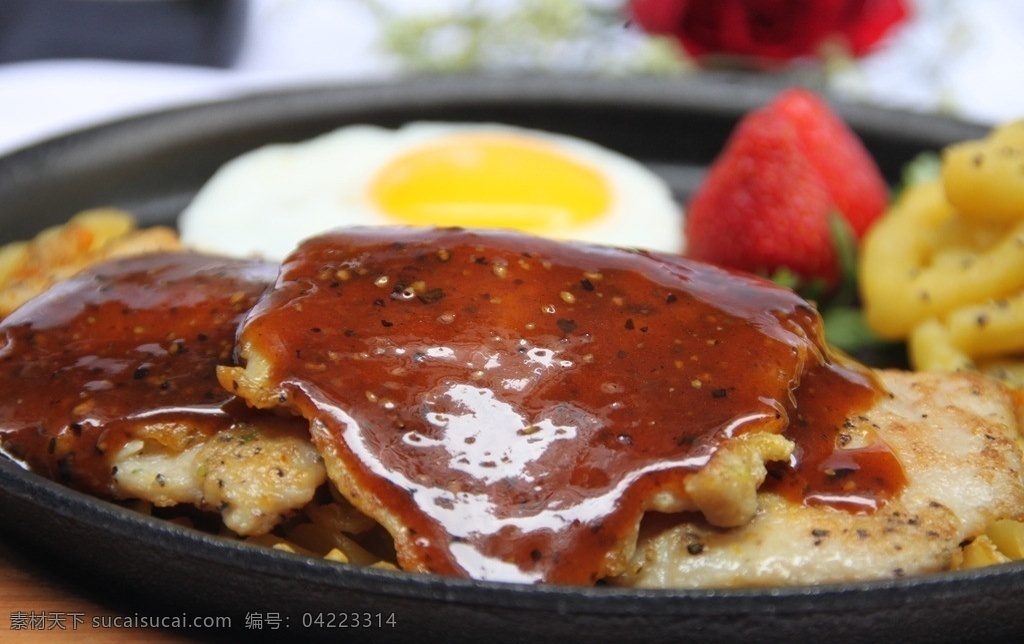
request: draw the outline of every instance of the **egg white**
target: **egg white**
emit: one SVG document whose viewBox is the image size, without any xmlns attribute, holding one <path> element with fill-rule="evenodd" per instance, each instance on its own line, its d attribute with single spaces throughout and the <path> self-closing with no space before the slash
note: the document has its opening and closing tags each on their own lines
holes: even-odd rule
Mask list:
<svg viewBox="0 0 1024 644">
<path fill-rule="evenodd" d="M 554 238 L 670 252 L 682 251 L 682 216 L 667 184 L 635 160 L 591 142 L 561 134 L 497 124 L 460 124 L 415 122 L 394 130 L 369 125 L 351 125 L 303 142 L 271 144 L 239 156 L 222 166 L 200 190 L 177 222 L 183 243 L 198 250 L 236 256 L 258 256 L 280 261 L 304 238 L 338 227 L 396 224 L 396 220 L 380 210 L 369 197 L 369 188 L 377 172 L 391 160 L 415 147 L 455 134 L 478 132 L 515 135 L 544 141 L 578 163 L 597 170 L 609 188 L 612 200 L 606 213 L 594 222 L 544 233 Z"/>
</svg>

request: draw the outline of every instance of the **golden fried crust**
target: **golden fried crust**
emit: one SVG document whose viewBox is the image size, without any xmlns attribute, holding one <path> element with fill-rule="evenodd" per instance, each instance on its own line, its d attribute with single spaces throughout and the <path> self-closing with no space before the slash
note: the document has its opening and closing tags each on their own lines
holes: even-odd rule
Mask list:
<svg viewBox="0 0 1024 644">
<path fill-rule="evenodd" d="M 321 457 L 309 440 L 306 423 L 290 419 L 280 419 L 268 414 L 254 417 L 251 421 L 238 423 L 210 437 L 199 435 L 185 427 L 175 437 L 184 433 L 187 440 L 160 441 L 160 426 L 150 426 L 139 431 L 136 438 L 112 457 L 114 495 L 123 498 L 139 498 L 163 507 L 186 503 L 201 509 L 219 512 L 226 527 L 241 535 L 257 535 L 267 533 L 286 517 L 309 502 L 326 477 Z"/>
</svg>

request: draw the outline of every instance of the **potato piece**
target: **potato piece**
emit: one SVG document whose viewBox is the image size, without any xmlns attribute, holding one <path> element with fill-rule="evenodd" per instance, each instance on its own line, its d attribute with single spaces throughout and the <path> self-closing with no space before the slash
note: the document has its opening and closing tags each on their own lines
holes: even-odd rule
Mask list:
<svg viewBox="0 0 1024 644">
<path fill-rule="evenodd" d="M 1024 350 L 1024 291 L 1012 296 L 956 309 L 947 316 L 945 322 L 949 332 L 951 342 L 962 351 L 974 358 L 989 357 L 1012 354 Z"/>
<path fill-rule="evenodd" d="M 932 318 L 921 323 L 913 329 L 908 339 L 908 356 L 912 367 L 919 371 L 947 371 L 974 370 L 975 364 L 969 356 L 953 344 L 948 330 L 939 320 Z"/>
<path fill-rule="evenodd" d="M 1006 555 L 1002 554 L 992 541 L 987 535 L 982 535 L 963 548 L 961 560 L 955 568 L 962 569 L 971 569 L 985 567 L 1011 561 Z"/>
<path fill-rule="evenodd" d="M 990 523 L 986 531 L 987 535 L 1002 554 L 1014 560 L 1024 559 L 1024 522 L 1010 519 L 1002 519 Z"/>
<path fill-rule="evenodd" d="M 101 208 L 81 212 L 64 225 L 49 228 L 41 232 L 32 240 L 11 243 L 0 249 L 0 318 L 6 317 L 23 303 L 41 293 L 55 283 L 71 276 L 88 266 L 110 258 L 158 251 L 179 249 L 181 245 L 176 232 L 167 227 L 137 228 L 133 217 L 129 213 L 111 208 Z"/>
<path fill-rule="evenodd" d="M 943 153 L 942 174 L 947 197 L 961 215 L 969 220 L 1012 222 L 1024 220 L 1024 120 L 998 128 L 984 139 L 959 143 L 946 148 Z"/>
</svg>

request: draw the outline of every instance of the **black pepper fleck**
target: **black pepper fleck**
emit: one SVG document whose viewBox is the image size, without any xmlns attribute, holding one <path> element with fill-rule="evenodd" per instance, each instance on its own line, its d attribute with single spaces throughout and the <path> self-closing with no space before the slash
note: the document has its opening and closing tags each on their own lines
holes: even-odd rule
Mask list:
<svg viewBox="0 0 1024 644">
<path fill-rule="evenodd" d="M 431 304 L 442 300 L 445 296 L 444 290 L 440 288 L 432 288 L 418 295 L 418 299 L 425 304 Z"/>
<path fill-rule="evenodd" d="M 556 323 L 558 327 L 563 333 L 567 335 L 572 333 L 577 330 L 577 325 L 574 320 L 568 319 L 558 319 Z"/>
</svg>

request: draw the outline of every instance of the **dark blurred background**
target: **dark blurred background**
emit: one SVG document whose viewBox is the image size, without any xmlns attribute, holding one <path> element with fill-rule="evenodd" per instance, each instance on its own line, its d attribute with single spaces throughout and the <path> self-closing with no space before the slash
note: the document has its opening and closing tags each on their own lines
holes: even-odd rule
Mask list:
<svg viewBox="0 0 1024 644">
<path fill-rule="evenodd" d="M 535 74 L 661 75 L 667 79 L 704 72 L 710 64 L 691 58 L 676 37 L 643 29 L 631 16 L 634 3 L 676 6 L 714 5 L 719 0 L 0 0 L 0 154 L 63 132 L 136 113 L 263 90 L 311 84 L 377 81 L 410 74 Z M 778 76 L 780 81 L 811 85 L 846 100 L 951 114 L 983 124 L 1024 117 L 1024 1 L 1007 0 L 830 0 L 872 7 L 898 1 L 906 4 L 908 16 L 888 31 L 872 50 L 854 57 L 835 51 L 768 69 L 751 66 L 750 72 Z M 733 0 L 755 6 L 758 0 Z"/>
</svg>

